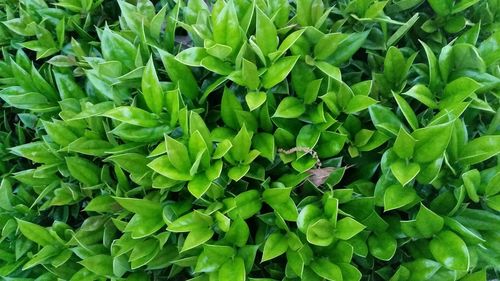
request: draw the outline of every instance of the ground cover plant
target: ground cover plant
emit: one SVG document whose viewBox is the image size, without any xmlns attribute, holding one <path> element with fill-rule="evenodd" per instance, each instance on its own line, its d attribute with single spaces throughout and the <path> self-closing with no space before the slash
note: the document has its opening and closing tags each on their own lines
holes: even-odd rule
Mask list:
<svg viewBox="0 0 500 281">
<path fill-rule="evenodd" d="M 500 266 L 500 98 L 500 0 L 220 0 L 216 1 L 80 0 L 0 0 L 0 109 L 0 280 L 162 280 L 233 281 L 306 280 L 477 281 L 498 279 Z"/>
</svg>

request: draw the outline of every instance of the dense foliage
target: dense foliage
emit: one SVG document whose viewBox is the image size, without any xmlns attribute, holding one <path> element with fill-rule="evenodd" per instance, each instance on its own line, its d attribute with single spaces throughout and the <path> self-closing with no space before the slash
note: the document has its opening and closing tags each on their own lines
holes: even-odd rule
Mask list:
<svg viewBox="0 0 500 281">
<path fill-rule="evenodd" d="M 0 175 L 0 276 L 5 280 L 235 280 L 305 280 L 478 281 L 499 278 L 500 265 L 500 28 L 500 0 L 257 0 L 179 1 L 29 0 L 0 0 L 0 99 Z"/>
</svg>

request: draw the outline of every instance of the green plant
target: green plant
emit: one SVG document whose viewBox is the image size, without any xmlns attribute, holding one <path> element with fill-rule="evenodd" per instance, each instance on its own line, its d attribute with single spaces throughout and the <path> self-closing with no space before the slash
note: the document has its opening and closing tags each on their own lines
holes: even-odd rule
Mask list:
<svg viewBox="0 0 500 281">
<path fill-rule="evenodd" d="M 0 159 L 0 276 L 5 280 L 323 280 L 343 281 L 372 280 L 410 281 L 433 280 L 489 280 L 500 276 L 500 120 L 499 101 L 500 79 L 500 2 L 496 0 L 339 0 L 207 1 L 0 0 L 0 44 L 3 50 L 0 65 Z"/>
</svg>

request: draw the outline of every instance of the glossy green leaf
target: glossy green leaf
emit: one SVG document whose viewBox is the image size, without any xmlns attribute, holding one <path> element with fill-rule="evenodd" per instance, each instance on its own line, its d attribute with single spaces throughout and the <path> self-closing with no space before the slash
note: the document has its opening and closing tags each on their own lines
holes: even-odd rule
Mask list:
<svg viewBox="0 0 500 281">
<path fill-rule="evenodd" d="M 429 244 L 429 248 L 434 258 L 441 263 L 447 268 L 454 270 L 468 270 L 470 263 L 469 251 L 465 243 L 459 236 L 454 233 L 450 231 L 443 231 L 433 238 Z"/>
<path fill-rule="evenodd" d="M 368 239 L 368 245 L 370 253 L 376 258 L 382 260 L 386 261 L 391 259 L 394 255 L 396 251 L 397 247 L 397 243 L 396 239 L 389 234 L 385 232 L 381 234 L 371 235 Z"/>
<path fill-rule="evenodd" d="M 288 97 L 284 99 L 283 99 L 278 106 L 275 113 L 274 113 L 273 117 L 288 118 L 296 118 L 302 115 L 305 111 L 305 105 L 298 99 L 294 97 Z"/>
<path fill-rule="evenodd" d="M 444 222 L 443 218 L 422 204 L 421 203 L 420 208 L 417 214 L 416 219 L 416 226 L 419 232 L 425 237 L 430 237 L 434 234 L 438 232 L 443 228 Z"/>
<path fill-rule="evenodd" d="M 299 58 L 298 56 L 292 56 L 288 57 L 284 57 L 278 60 L 272 65 L 269 67 L 262 77 L 262 85 L 266 88 L 271 88 L 284 80 L 290 72 L 296 63 Z"/>
<path fill-rule="evenodd" d="M 443 154 L 447 147 L 450 140 L 453 129 L 452 122 L 439 125 L 431 126 L 419 129 L 414 131 L 411 135 L 416 141 L 414 151 L 414 158 L 413 158 L 416 162 L 423 163 L 430 162 L 438 158 Z"/>
<path fill-rule="evenodd" d="M 364 225 L 353 219 L 349 217 L 347 217 L 337 221 L 337 222 L 335 230 L 335 237 L 343 240 L 347 240 L 351 238 L 355 235 L 362 231 L 365 227 Z"/>
<path fill-rule="evenodd" d="M 164 99 L 163 94 L 153 62 L 152 58 L 150 58 L 144 70 L 142 81 L 142 92 L 146 103 L 149 109 L 153 112 L 158 114 L 162 111 L 163 103 Z"/>
<path fill-rule="evenodd" d="M 383 199 L 384 201 L 384 210 L 387 211 L 400 208 L 405 206 L 413 202 L 419 198 L 415 190 L 411 187 L 404 187 L 400 184 L 396 184 L 390 186 L 385 190 Z"/>
<path fill-rule="evenodd" d="M 396 178 L 403 186 L 407 185 L 410 181 L 414 179 L 420 171 L 420 165 L 416 163 L 406 163 L 401 160 L 399 160 L 395 162 L 390 166 L 391 171 Z"/>
<path fill-rule="evenodd" d="M 327 259 L 325 258 L 321 258 L 311 263 L 311 269 L 318 275 L 323 278 L 327 280 L 334 281 L 338 281 L 343 280 L 342 272 L 340 268 L 335 264 L 331 262 Z"/>
<path fill-rule="evenodd" d="M 288 248 L 288 240 L 286 236 L 278 232 L 275 232 L 270 235 L 265 242 L 262 257 L 262 262 L 264 262 L 275 258 L 285 253 Z"/>
<path fill-rule="evenodd" d="M 500 136 L 482 136 L 471 141 L 464 146 L 459 153 L 459 161 L 465 164 L 475 164 L 486 160 L 496 155 L 500 152 L 498 148 L 500 144 Z"/>
</svg>

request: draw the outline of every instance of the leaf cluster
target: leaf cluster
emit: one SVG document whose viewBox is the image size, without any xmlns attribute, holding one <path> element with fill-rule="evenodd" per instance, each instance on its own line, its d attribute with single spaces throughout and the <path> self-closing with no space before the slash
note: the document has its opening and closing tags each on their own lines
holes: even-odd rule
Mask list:
<svg viewBox="0 0 500 281">
<path fill-rule="evenodd" d="M 0 159 L 0 277 L 6 280 L 142 280 L 243 281 L 298 280 L 483 281 L 499 278 L 500 262 L 500 0 L 220 0 L 216 1 L 82 0 L 0 0 Z"/>
</svg>

